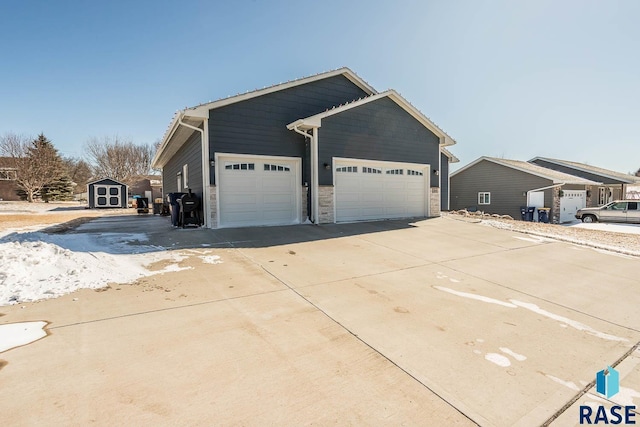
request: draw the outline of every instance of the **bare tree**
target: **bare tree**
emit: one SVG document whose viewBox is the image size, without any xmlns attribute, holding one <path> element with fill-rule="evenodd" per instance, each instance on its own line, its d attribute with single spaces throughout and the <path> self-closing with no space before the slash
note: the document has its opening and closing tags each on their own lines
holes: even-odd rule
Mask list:
<svg viewBox="0 0 640 427">
<path fill-rule="evenodd" d="M 114 137 L 92 138 L 85 145 L 85 151 L 90 163 L 92 164 L 94 176 L 99 177 L 108 177 L 125 183 L 130 185 L 139 176 L 148 175 L 151 170 L 151 163 L 154 151 L 153 145 L 137 145 L 128 140 L 123 140 L 116 136 Z"/>
<path fill-rule="evenodd" d="M 16 170 L 16 184 L 26 195 L 27 201 L 32 202 L 42 191 L 47 186 L 62 178 L 64 174 L 64 169 L 61 158 L 52 143 L 42 134 L 32 141 L 27 137 L 10 133 L 0 136 L 0 154 L 9 158 L 12 165 Z"/>
<path fill-rule="evenodd" d="M 68 175 L 71 180 L 76 184 L 77 188 L 83 189 L 83 191 L 86 191 L 86 184 L 90 181 L 92 177 L 92 173 L 91 166 L 85 161 L 81 159 L 69 157 L 67 158 L 63 158 L 63 162 L 65 166 Z"/>
</svg>

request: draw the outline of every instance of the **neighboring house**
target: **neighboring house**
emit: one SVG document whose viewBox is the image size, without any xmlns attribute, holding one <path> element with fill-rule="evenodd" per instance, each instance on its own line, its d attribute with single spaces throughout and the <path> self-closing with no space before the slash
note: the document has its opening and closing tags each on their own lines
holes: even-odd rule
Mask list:
<svg viewBox="0 0 640 427">
<path fill-rule="evenodd" d="M 379 93 L 348 68 L 341 69 L 269 87 L 179 111 L 171 122 L 151 166 L 162 169 L 164 193 L 191 191 L 202 198 L 204 226 L 212 228 L 265 225 L 299 224 L 308 219 L 317 223 L 411 217 L 439 216 L 441 200 L 441 182 L 449 180 L 442 171 L 441 158 L 446 157 L 446 168 L 453 157 L 442 156 L 441 148 L 455 144 L 454 140 L 393 90 Z"/>
<path fill-rule="evenodd" d="M 551 169 L 594 181 L 602 182 L 602 185 L 587 188 L 590 194 L 587 201 L 587 207 L 593 207 L 600 206 L 614 200 L 626 199 L 629 185 L 636 185 L 640 184 L 640 177 L 609 170 L 577 162 L 541 157 L 536 157 L 528 161 L 530 162 Z"/>
<path fill-rule="evenodd" d="M 587 190 L 589 186 L 597 186 L 601 183 L 549 169 L 529 162 L 487 157 L 482 157 L 451 174 L 451 208 L 455 210 L 466 209 L 475 209 L 492 214 L 509 215 L 519 220 L 521 206 L 544 207 L 550 208 L 550 221 L 557 223 L 572 221 L 577 210 L 587 206 Z"/>
<path fill-rule="evenodd" d="M 17 194 L 19 188 L 16 183 L 17 175 L 17 169 L 11 165 L 13 165 L 12 159 L 7 157 L 0 157 L 0 201 L 18 201 L 22 198 Z"/>
<path fill-rule="evenodd" d="M 449 167 L 451 163 L 456 163 L 460 160 L 445 148 L 443 146 L 441 149 L 441 162 L 439 175 L 440 181 L 441 194 L 441 198 L 440 207 L 442 211 L 446 211 L 450 210 L 450 178 Z"/>
<path fill-rule="evenodd" d="M 127 185 L 109 178 L 104 178 L 87 183 L 88 202 L 89 208 L 127 208 L 128 204 L 127 189 Z"/>
<path fill-rule="evenodd" d="M 163 197 L 162 190 L 162 176 L 158 175 L 150 175 L 146 176 L 141 176 L 133 180 L 133 183 L 129 187 L 129 192 L 130 196 L 139 196 L 148 198 L 149 202 L 152 203 L 157 199 Z"/>
</svg>

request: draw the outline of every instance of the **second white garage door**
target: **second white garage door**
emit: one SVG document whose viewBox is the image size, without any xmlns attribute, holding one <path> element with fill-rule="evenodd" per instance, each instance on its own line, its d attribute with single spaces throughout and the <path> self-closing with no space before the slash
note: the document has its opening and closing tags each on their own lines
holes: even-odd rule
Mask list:
<svg viewBox="0 0 640 427">
<path fill-rule="evenodd" d="M 300 222 L 300 193 L 298 184 L 300 180 L 300 159 L 285 157 L 274 157 L 221 155 L 217 158 L 218 172 L 219 219 L 219 227 L 235 227 L 269 225 L 280 225 L 295 224 Z"/>
<path fill-rule="evenodd" d="M 334 161 L 334 172 L 336 221 L 351 221 L 415 217 L 426 216 L 428 209 L 426 203 L 426 191 L 429 187 L 429 165 L 367 161 L 359 160 L 340 159 Z"/>
</svg>

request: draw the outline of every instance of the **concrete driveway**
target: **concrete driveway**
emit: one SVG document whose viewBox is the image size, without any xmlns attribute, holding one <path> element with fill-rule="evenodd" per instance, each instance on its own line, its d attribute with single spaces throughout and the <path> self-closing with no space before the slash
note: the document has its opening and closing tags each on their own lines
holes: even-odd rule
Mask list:
<svg viewBox="0 0 640 427">
<path fill-rule="evenodd" d="M 38 303 L 0 308 L 0 324 L 28 320 L 48 320 L 50 335 L 38 342 L 0 354 L 7 363 L 0 371 L 0 410 L 7 425 L 356 425 L 538 425 L 552 421 L 557 425 L 577 425 L 579 404 L 608 404 L 592 390 L 595 373 L 608 365 L 620 367 L 622 392 L 611 400 L 627 405 L 640 405 L 640 328 L 637 259 L 444 218 L 410 223 L 398 221 L 346 225 L 281 227 L 234 230 L 171 230 L 164 219 L 144 217 L 134 226 L 148 228 L 152 243 L 193 255 L 180 264 L 194 268 L 143 279 L 130 286 L 114 286 L 105 292 L 85 291 Z M 111 218 L 84 224 L 78 232 L 126 231 L 132 221 Z M 205 264 L 196 255 L 205 251 L 221 256 L 222 264 Z"/>
</svg>

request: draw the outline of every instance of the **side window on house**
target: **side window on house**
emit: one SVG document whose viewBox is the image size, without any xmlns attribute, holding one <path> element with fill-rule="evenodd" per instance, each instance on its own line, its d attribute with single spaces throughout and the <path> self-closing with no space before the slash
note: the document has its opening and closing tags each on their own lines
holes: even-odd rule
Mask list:
<svg viewBox="0 0 640 427">
<path fill-rule="evenodd" d="M 16 170 L 6 169 L 2 170 L 0 170 L 0 180 L 15 180 L 17 179 L 17 175 Z"/>
<path fill-rule="evenodd" d="M 188 168 L 188 164 L 184 164 L 182 169 L 183 183 L 184 189 L 189 188 L 189 181 Z"/>
<path fill-rule="evenodd" d="M 356 166 L 344 166 L 342 167 L 338 167 L 336 168 L 336 172 L 348 172 L 357 173 L 358 171 L 358 167 Z"/>
<path fill-rule="evenodd" d="M 489 192 L 479 192 L 478 195 L 478 204 L 481 205 L 489 205 L 491 202 L 491 193 Z"/>
<path fill-rule="evenodd" d="M 176 177 L 177 179 L 177 191 L 180 192 L 182 191 L 182 173 L 180 172 L 178 172 Z"/>
</svg>

